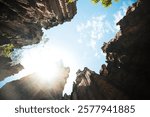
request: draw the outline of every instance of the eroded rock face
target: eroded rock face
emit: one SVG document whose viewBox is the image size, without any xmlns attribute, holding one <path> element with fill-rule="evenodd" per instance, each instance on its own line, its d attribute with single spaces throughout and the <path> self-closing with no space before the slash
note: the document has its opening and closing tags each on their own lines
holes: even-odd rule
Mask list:
<svg viewBox="0 0 150 117">
<path fill-rule="evenodd" d="M 70 70 L 69 70 L 68 66 L 67 68 L 64 67 L 59 70 L 59 75 L 52 79 L 54 80 L 48 79 L 45 81 L 43 81 L 41 77 L 40 77 L 36 74 L 35 73 L 15 81 L 8 83 L 0 89 L 0 99 L 5 100 L 25 100 L 58 100 L 62 99 L 62 95 L 66 81 L 69 75 Z"/>
<path fill-rule="evenodd" d="M 80 85 L 85 78 L 86 73 L 83 73 L 83 78 L 80 79 L 80 83 L 77 82 L 74 86 L 74 90 L 72 94 L 72 99 L 150 99 L 150 90 L 149 92 L 150 86 L 150 73 L 150 67 L 149 69 L 150 63 L 150 59 L 148 51 L 150 50 L 150 26 L 149 28 L 150 22 L 150 8 L 148 2 L 148 0 L 140 0 L 136 3 L 132 5 L 134 6 L 129 7 L 125 17 L 117 23 L 120 25 L 121 30 L 116 34 L 115 38 L 108 42 L 109 43 L 104 43 L 104 45 L 102 48 L 103 52 L 106 52 L 107 66 L 102 66 L 103 69 L 100 71 L 100 75 L 98 75 L 94 73 L 92 73 L 90 77 L 91 83 L 90 85 Z M 77 76 L 77 80 L 79 79 Z"/>
<path fill-rule="evenodd" d="M 83 68 L 85 69 L 82 71 L 78 71 L 77 73 L 77 77 L 76 82 L 75 82 L 73 87 L 73 91 L 71 95 L 71 99 L 74 100 L 95 100 L 112 99 L 120 99 L 120 98 L 124 99 L 128 99 L 128 97 L 120 90 L 115 87 L 111 84 L 107 82 L 106 77 L 100 75 L 95 73 L 95 72 L 92 71 L 87 68 Z"/>
<path fill-rule="evenodd" d="M 61 24 L 72 19 L 76 13 L 76 1 L 72 2 L 73 3 L 68 3 L 68 0 L 12 0 L 0 0 L 0 56 L 2 57 L 6 57 L 9 52 L 9 49 L 8 51 L 4 53 L 2 48 L 5 48 L 1 46 L 9 45 L 10 47 L 10 43 L 14 47 L 10 50 L 13 50 L 13 48 L 19 48 L 23 46 L 35 44 L 39 43 L 41 41 L 43 33 L 42 28 L 48 29 L 59 24 Z M 0 80 L 4 79 L 3 75 L 4 76 L 7 76 L 11 74 L 4 74 L 7 72 L 3 72 L 3 67 L 1 67 L 0 65 L 0 71 L 2 71 L 0 75 Z M 12 75 L 17 72 L 14 68 L 14 73 L 12 73 Z M 4 59 L 0 59 L 0 62 L 3 62 Z M 6 68 L 9 63 L 6 63 L 5 69 Z M 8 67 L 12 67 L 10 66 L 8 66 Z M 19 68 L 20 67 L 16 68 L 19 69 Z"/>
<path fill-rule="evenodd" d="M 119 24 L 121 29 L 112 40 L 107 43 L 105 43 L 102 49 L 106 54 L 107 65 L 103 65 L 101 71 L 100 69 L 100 74 L 96 74 L 96 73 L 86 68 L 82 71 L 80 69 L 77 73 L 77 78 L 73 86 L 73 91 L 70 97 L 66 95 L 63 99 L 67 99 L 69 98 L 74 100 L 89 99 L 150 99 L 150 90 L 149 92 L 150 87 L 149 82 L 150 84 L 150 68 L 149 70 L 150 63 L 149 61 L 150 59 L 148 51 L 150 50 L 150 40 L 149 42 L 150 34 L 150 26 L 149 28 L 150 22 L 150 9 L 148 0 L 140 0 L 129 8 L 125 17 L 117 23 Z M 3 99 L 61 99 L 63 89 L 65 83 L 63 79 L 58 80 L 59 82 L 54 83 L 52 88 L 44 86 L 51 86 L 51 84 L 41 84 L 36 82 L 35 78 L 35 74 L 30 76 L 29 76 L 5 85 L 0 91 L 0 98 Z M 60 78 L 66 78 L 65 76 Z M 53 88 L 57 87 L 56 90 Z"/>
<path fill-rule="evenodd" d="M 7 43 L 9 41 L 17 47 L 21 46 L 34 44 L 39 42 L 41 40 L 42 34 L 43 34 L 41 29 L 42 27 L 47 29 L 62 23 L 66 21 L 70 21 L 76 13 L 76 2 L 70 3 L 68 4 L 67 0 L 19 0 L 9 0 L 1 0 L 0 3 L 0 29 L 0 34 L 3 35 L 5 34 L 11 37 L 7 42 L 3 42 L 3 44 Z"/>
<path fill-rule="evenodd" d="M 13 75 L 17 73 L 21 70 L 23 69 L 22 65 L 18 64 L 13 66 L 11 66 L 11 59 L 9 58 L 4 57 L 0 57 L 0 81 L 4 80 L 5 78 L 11 75 Z"/>
<path fill-rule="evenodd" d="M 107 61 L 108 65 L 107 66 L 109 73 L 108 77 L 108 81 L 115 86 L 119 88 L 124 92 L 131 98 L 129 99 L 150 99 L 150 91 L 149 93 L 150 84 L 149 86 L 150 81 L 149 77 L 150 69 L 147 67 L 150 65 L 148 51 L 150 50 L 150 40 L 149 42 L 150 34 L 150 26 L 149 28 L 150 22 L 150 8 L 148 5 L 148 0 L 140 0 L 131 7 L 129 8 L 125 17 L 119 22 L 118 23 L 120 26 L 121 30 L 121 34 L 117 35 L 116 36 L 113 40 L 109 42 L 108 47 L 103 51 L 106 51 L 107 55 Z M 109 59 L 110 52 L 112 54 L 113 60 L 113 61 Z"/>
</svg>

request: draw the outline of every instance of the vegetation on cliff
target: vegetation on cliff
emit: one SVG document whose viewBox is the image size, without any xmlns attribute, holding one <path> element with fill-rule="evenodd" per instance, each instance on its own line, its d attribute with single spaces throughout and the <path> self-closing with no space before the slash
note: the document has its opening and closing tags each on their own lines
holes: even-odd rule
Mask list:
<svg viewBox="0 0 150 117">
<path fill-rule="evenodd" d="M 10 57 L 12 50 L 13 52 L 14 45 L 12 44 L 6 44 L 2 46 L 0 46 L 1 54 L 0 52 L 1 56 L 7 57 Z"/>
<path fill-rule="evenodd" d="M 112 3 L 113 0 L 90 0 L 95 4 L 100 3 L 105 7 L 109 7 Z M 68 0 L 69 3 L 71 3 L 75 0 Z M 120 0 L 115 0 L 113 1 L 118 2 Z"/>
</svg>

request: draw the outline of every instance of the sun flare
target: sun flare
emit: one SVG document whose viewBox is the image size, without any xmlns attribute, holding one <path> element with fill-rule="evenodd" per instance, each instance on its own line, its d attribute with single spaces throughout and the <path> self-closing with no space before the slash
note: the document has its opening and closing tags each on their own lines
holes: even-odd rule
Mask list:
<svg viewBox="0 0 150 117">
<path fill-rule="evenodd" d="M 48 47 L 46 46 L 44 47 L 39 47 L 31 49 L 30 50 L 25 52 L 23 57 L 21 61 L 21 63 L 24 67 L 24 68 L 32 73 L 36 73 L 36 74 L 40 79 L 42 81 L 46 81 L 46 82 L 50 81 L 50 82 L 54 80 L 55 77 L 59 76 L 59 72 L 62 67 L 68 67 L 76 66 L 74 59 L 69 52 L 64 50 L 64 49 L 51 46 L 52 47 Z"/>
</svg>

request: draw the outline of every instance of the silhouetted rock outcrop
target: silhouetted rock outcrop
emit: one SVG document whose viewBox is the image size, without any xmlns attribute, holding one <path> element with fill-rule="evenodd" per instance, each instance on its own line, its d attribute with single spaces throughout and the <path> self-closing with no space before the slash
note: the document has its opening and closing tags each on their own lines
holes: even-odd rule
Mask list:
<svg viewBox="0 0 150 117">
<path fill-rule="evenodd" d="M 19 48 L 23 46 L 35 44 L 39 43 L 41 41 L 43 33 L 42 28 L 48 29 L 59 24 L 61 24 L 72 19 L 76 13 L 76 1 L 72 2 L 73 3 L 68 3 L 68 0 L 12 0 L 0 0 L 0 56 L 4 57 L 8 57 L 9 53 L 14 50 L 12 49 L 15 48 Z M 1 80 L 5 78 L 1 76 L 7 76 L 11 74 L 7 74 L 1 75 L 4 72 L 1 72 L 0 81 Z M 4 48 L 7 46 L 11 46 L 11 48 L 7 49 Z M 14 73 L 12 73 L 11 75 L 17 72 L 14 68 Z M 0 59 L 0 61 L 5 61 L 4 59 Z M 8 64 L 7 62 L 5 67 L 5 69 Z M 3 69 L 0 65 L 0 70 Z M 13 67 L 9 66 L 7 66 L 11 68 Z M 19 68 L 20 67 L 16 68 L 19 69 Z"/>
<path fill-rule="evenodd" d="M 107 99 L 120 99 L 120 98 L 124 99 L 128 99 L 128 97 L 120 90 L 115 87 L 109 83 L 107 82 L 106 77 L 102 76 L 99 75 L 92 71 L 87 68 L 83 68 L 85 69 L 82 71 L 78 71 L 77 73 L 77 77 L 76 81 L 73 86 L 73 91 L 71 95 L 71 99 L 74 100 L 95 100 L 102 99 L 100 100 Z"/>
<path fill-rule="evenodd" d="M 41 40 L 42 34 L 43 34 L 41 29 L 42 27 L 47 29 L 62 23 L 66 21 L 70 21 L 76 13 L 76 2 L 70 3 L 68 4 L 67 0 L 32 0 L 34 1 L 28 0 L 0 0 L 0 35 L 5 35 L 5 33 L 7 37 L 13 37 L 11 38 L 7 38 L 7 42 L 3 41 L 3 44 L 10 42 L 16 46 L 14 47 L 21 47 L 19 46 L 29 45 L 37 43 Z"/>
<path fill-rule="evenodd" d="M 22 65 L 18 64 L 13 66 L 11 66 L 11 59 L 6 57 L 0 57 L 0 81 L 4 80 L 4 78 L 9 77 L 7 76 L 13 75 L 17 73 L 21 70 L 23 69 Z"/>
<path fill-rule="evenodd" d="M 149 69 L 150 63 L 150 59 L 148 51 L 150 50 L 150 26 L 149 28 L 150 22 L 150 12 L 149 1 L 147 0 L 139 0 L 138 2 L 133 4 L 132 6 L 128 8 L 126 15 L 118 23 L 119 26 L 120 24 L 120 31 L 116 34 L 115 38 L 108 42 L 109 43 L 104 43 L 104 46 L 102 48 L 103 52 L 106 52 L 107 66 L 102 66 L 103 69 L 100 71 L 100 75 L 91 72 L 90 74 L 92 74 L 87 78 L 90 79 L 90 85 L 87 79 L 86 74 L 89 70 L 85 70 L 80 73 L 81 78 L 77 76 L 77 80 L 74 86 L 72 95 L 72 99 L 150 99 L 150 90 L 149 92 L 150 86 L 150 67 Z"/>
<path fill-rule="evenodd" d="M 56 77 L 49 77 L 46 81 L 42 80 L 42 77 L 40 77 L 35 73 L 33 74 L 20 79 L 20 80 L 13 81 L 3 86 L 0 90 L 0 99 L 5 99 L 5 100 L 9 99 L 14 100 L 49 100 L 58 100 L 62 99 L 62 95 L 66 81 L 69 75 L 70 70 L 69 70 L 68 66 L 67 68 L 62 67 L 59 71 Z M 51 74 L 51 71 L 50 72 Z"/>
<path fill-rule="evenodd" d="M 62 97 L 62 100 L 70 100 L 70 96 L 72 96 L 65 93 Z"/>
</svg>

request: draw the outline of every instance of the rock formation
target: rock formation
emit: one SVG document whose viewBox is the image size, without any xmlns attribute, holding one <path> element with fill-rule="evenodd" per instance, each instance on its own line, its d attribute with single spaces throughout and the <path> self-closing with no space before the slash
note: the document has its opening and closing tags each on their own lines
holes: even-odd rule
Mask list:
<svg viewBox="0 0 150 117">
<path fill-rule="evenodd" d="M 148 55 L 148 50 L 150 50 L 150 43 L 149 39 L 150 35 L 150 26 L 149 28 L 150 22 L 150 9 L 148 0 L 138 0 L 138 2 L 133 4 L 132 6 L 128 8 L 126 15 L 116 24 L 120 25 L 120 30 L 113 39 L 111 39 L 108 43 L 104 43 L 102 49 L 105 54 L 106 52 L 106 61 L 107 65 L 102 65 L 99 75 L 89 69 L 85 67 L 83 71 L 79 70 L 77 72 L 77 77 L 75 83 L 74 81 L 73 90 L 71 96 L 68 96 L 65 94 L 64 98 L 61 98 L 66 79 L 68 75 L 58 77 L 55 81 L 55 83 L 48 83 L 38 82 L 37 78 L 39 78 L 34 74 L 21 79 L 7 84 L 2 88 L 0 90 L 0 99 L 70 99 L 74 100 L 89 99 L 145 99 L 150 99 L 150 90 L 149 92 L 150 87 L 149 82 L 150 84 L 150 74 L 149 76 L 150 71 L 149 67 L 150 65 L 150 61 L 149 63 L 150 58 Z M 44 26 L 47 24 L 44 19 L 40 22 L 36 22 L 39 27 L 43 27 L 47 28 L 49 25 Z M 33 8 L 43 8 L 41 4 L 32 4 L 35 2 L 29 2 Z M 2 43 L 8 44 L 12 40 L 6 39 L 6 41 L 0 41 Z M 32 16 L 32 12 L 31 14 L 27 18 Z M 35 22 L 35 19 L 33 17 L 33 21 Z M 61 20 L 56 20 L 60 22 L 61 24 Z M 3 61 L 1 64 L 5 65 Z M 2 0 L 0 3 L 4 3 Z M 21 0 L 17 0 L 21 3 Z M 17 12 L 16 8 L 14 11 Z M 25 3 L 20 5 L 27 4 Z M 29 7 L 29 11 L 31 10 Z M 6 62 L 10 60 L 8 59 Z"/>
<path fill-rule="evenodd" d="M 14 48 L 19 48 L 23 46 L 39 43 L 43 35 L 42 28 L 48 29 L 59 24 L 62 24 L 63 22 L 70 21 L 76 13 L 76 1 L 72 2 L 73 3 L 68 3 L 68 0 L 0 0 L 0 62 L 5 63 L 2 61 L 6 62 L 3 66 L 0 66 L 0 80 L 2 80 L 7 76 L 11 75 L 21 70 L 19 65 L 13 67 L 9 65 L 11 61 L 11 60 L 8 60 L 8 63 L 7 61 L 7 57 L 9 59 L 9 55 Z M 10 73 L 10 71 L 7 75 L 7 69 L 11 68 L 10 69 L 15 72 Z M 5 59 L 7 56 L 6 61 Z"/>
<path fill-rule="evenodd" d="M 20 80 L 13 81 L 9 83 L 8 83 L 0 89 L 0 99 L 4 100 L 2 99 L 8 100 L 6 99 L 13 100 L 51 100 L 56 99 L 54 100 L 62 99 L 62 95 L 66 81 L 69 75 L 69 71 L 70 71 L 68 67 L 63 67 L 59 70 L 59 74 L 51 80 L 50 79 L 45 81 L 41 80 L 41 77 L 40 77 L 35 73 L 20 79 Z"/>
<path fill-rule="evenodd" d="M 11 66 L 11 59 L 6 57 L 0 57 L 0 81 L 4 80 L 4 77 L 5 79 L 8 75 L 9 76 L 13 75 L 17 73 L 24 68 L 19 64 L 15 65 L 16 66 Z"/>
<path fill-rule="evenodd" d="M 147 0 L 139 0 L 138 2 L 133 4 L 132 6 L 128 8 L 126 15 L 125 17 L 118 22 L 118 25 L 120 25 L 120 31 L 116 34 L 115 38 L 108 42 L 109 43 L 104 43 L 104 45 L 102 49 L 106 54 L 107 66 L 102 66 L 103 69 L 100 71 L 100 75 L 96 74 L 97 73 L 90 72 L 90 74 L 87 78 L 86 73 L 90 71 L 86 69 L 84 70 L 79 72 L 77 78 L 76 82 L 74 85 L 73 92 L 71 96 L 71 99 L 150 99 L 150 90 L 149 92 L 150 87 L 149 82 L 150 84 L 150 67 L 149 69 L 150 63 L 150 58 L 148 54 L 148 52 L 150 49 L 150 26 L 149 28 L 150 22 L 150 12 L 149 1 Z M 90 85 L 89 83 L 90 80 Z"/>
<path fill-rule="evenodd" d="M 95 100 L 112 99 L 128 99 L 128 97 L 119 89 L 115 87 L 111 84 L 108 81 L 107 83 L 106 77 L 100 75 L 95 73 L 96 72 L 92 71 L 85 67 L 83 71 L 78 71 L 77 73 L 77 77 L 76 81 L 73 86 L 73 91 L 71 95 L 71 99 L 74 100 Z"/>
</svg>

